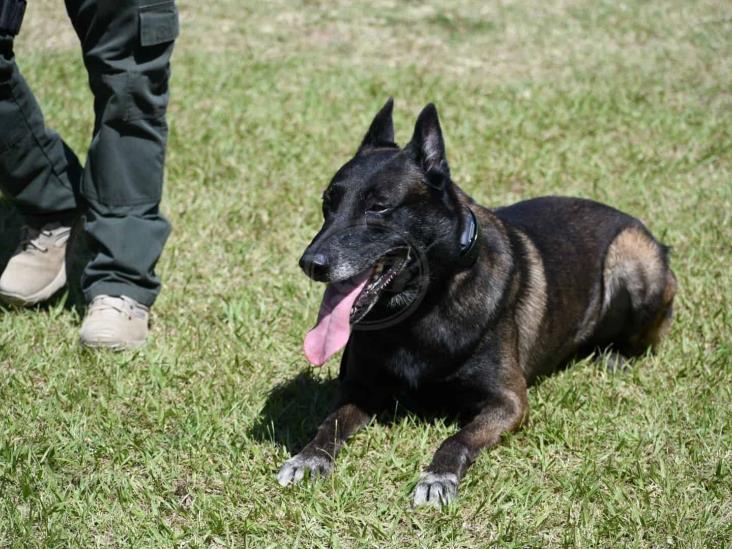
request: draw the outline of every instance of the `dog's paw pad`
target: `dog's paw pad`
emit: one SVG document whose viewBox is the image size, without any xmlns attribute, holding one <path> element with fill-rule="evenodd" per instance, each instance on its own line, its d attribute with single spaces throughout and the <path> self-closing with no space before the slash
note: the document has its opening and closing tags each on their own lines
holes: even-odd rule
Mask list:
<svg viewBox="0 0 732 549">
<path fill-rule="evenodd" d="M 298 454 L 284 463 L 277 475 L 277 481 L 281 486 L 285 486 L 297 483 L 303 480 L 307 474 L 312 478 L 328 476 L 332 469 L 332 462 L 328 457 L 322 456 L 305 456 Z"/>
<path fill-rule="evenodd" d="M 420 479 L 413 493 L 413 506 L 431 505 L 439 508 L 448 504 L 456 498 L 457 494 L 458 480 L 457 476 L 451 473 L 440 473 L 424 472 L 420 474 Z"/>
</svg>

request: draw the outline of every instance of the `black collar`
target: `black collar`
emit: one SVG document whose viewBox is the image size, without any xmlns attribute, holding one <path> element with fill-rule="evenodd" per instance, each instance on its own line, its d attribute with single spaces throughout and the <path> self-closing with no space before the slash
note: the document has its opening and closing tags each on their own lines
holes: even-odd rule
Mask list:
<svg viewBox="0 0 732 549">
<path fill-rule="evenodd" d="M 479 249 L 477 244 L 479 238 L 480 228 L 476 217 L 472 210 L 468 207 L 468 214 L 465 219 L 463 232 L 460 237 L 460 254 L 458 260 L 458 265 L 463 268 L 471 267 L 476 261 Z"/>
</svg>

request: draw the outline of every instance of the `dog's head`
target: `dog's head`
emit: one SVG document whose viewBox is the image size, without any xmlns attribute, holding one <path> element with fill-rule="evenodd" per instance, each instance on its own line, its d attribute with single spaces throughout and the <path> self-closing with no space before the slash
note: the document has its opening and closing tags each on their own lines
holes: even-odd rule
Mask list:
<svg viewBox="0 0 732 549">
<path fill-rule="evenodd" d="M 396 309 L 404 309 L 432 284 L 457 264 L 465 229 L 468 211 L 451 180 L 437 110 L 432 103 L 426 106 L 417 119 L 412 140 L 402 149 L 395 144 L 392 116 L 393 102 L 390 98 L 375 117 L 354 157 L 338 170 L 323 194 L 323 225 L 300 259 L 300 267 L 314 280 L 329 283 L 321 312 L 321 320 L 329 312 L 337 311 L 339 323 L 346 314 L 351 325 L 376 315 L 384 315 Z"/>
</svg>

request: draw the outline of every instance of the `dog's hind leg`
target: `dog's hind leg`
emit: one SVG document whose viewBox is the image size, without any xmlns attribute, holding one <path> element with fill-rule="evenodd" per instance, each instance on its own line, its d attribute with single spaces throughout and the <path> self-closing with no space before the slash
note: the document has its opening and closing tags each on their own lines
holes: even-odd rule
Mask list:
<svg viewBox="0 0 732 549">
<path fill-rule="evenodd" d="M 625 357 L 639 356 L 648 349 L 657 347 L 671 323 L 674 297 L 677 289 L 676 278 L 668 266 L 666 248 L 653 239 L 651 235 L 641 227 L 629 227 L 619 234 L 608 249 L 604 270 L 604 312 L 607 318 L 614 317 L 617 333 L 612 346 Z"/>
<path fill-rule="evenodd" d="M 456 497 L 459 482 L 470 465 L 475 461 L 481 450 L 493 446 L 499 442 L 502 434 L 517 429 L 522 423 L 528 411 L 528 400 L 524 378 L 519 374 L 510 388 L 505 389 L 499 394 L 475 417 L 457 433 L 445 440 L 436 452 L 429 467 L 421 475 L 413 494 L 413 505 L 432 505 L 438 507 L 447 504 Z"/>
<path fill-rule="evenodd" d="M 652 319 L 636 338 L 634 342 L 638 347 L 655 349 L 660 343 L 664 336 L 670 328 L 673 316 L 673 303 L 677 288 L 677 282 L 675 276 L 671 270 L 667 268 L 664 288 Z"/>
</svg>

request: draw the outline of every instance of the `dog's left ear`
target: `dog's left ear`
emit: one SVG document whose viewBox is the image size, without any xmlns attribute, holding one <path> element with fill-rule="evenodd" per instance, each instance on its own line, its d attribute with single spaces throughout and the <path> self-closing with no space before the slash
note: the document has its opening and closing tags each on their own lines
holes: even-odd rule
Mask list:
<svg viewBox="0 0 732 549">
<path fill-rule="evenodd" d="M 411 150 L 415 161 L 420 164 L 427 177 L 427 183 L 431 186 L 438 189 L 444 189 L 450 181 L 450 169 L 446 158 L 444 141 L 439 121 L 437 110 L 434 104 L 430 103 L 422 111 L 417 120 L 412 140 L 408 146 Z"/>
<path fill-rule="evenodd" d="M 359 151 L 367 148 L 388 147 L 397 147 L 394 141 L 395 135 L 392 115 L 393 111 L 393 98 L 390 97 L 385 104 L 375 116 L 359 148 Z"/>
</svg>

